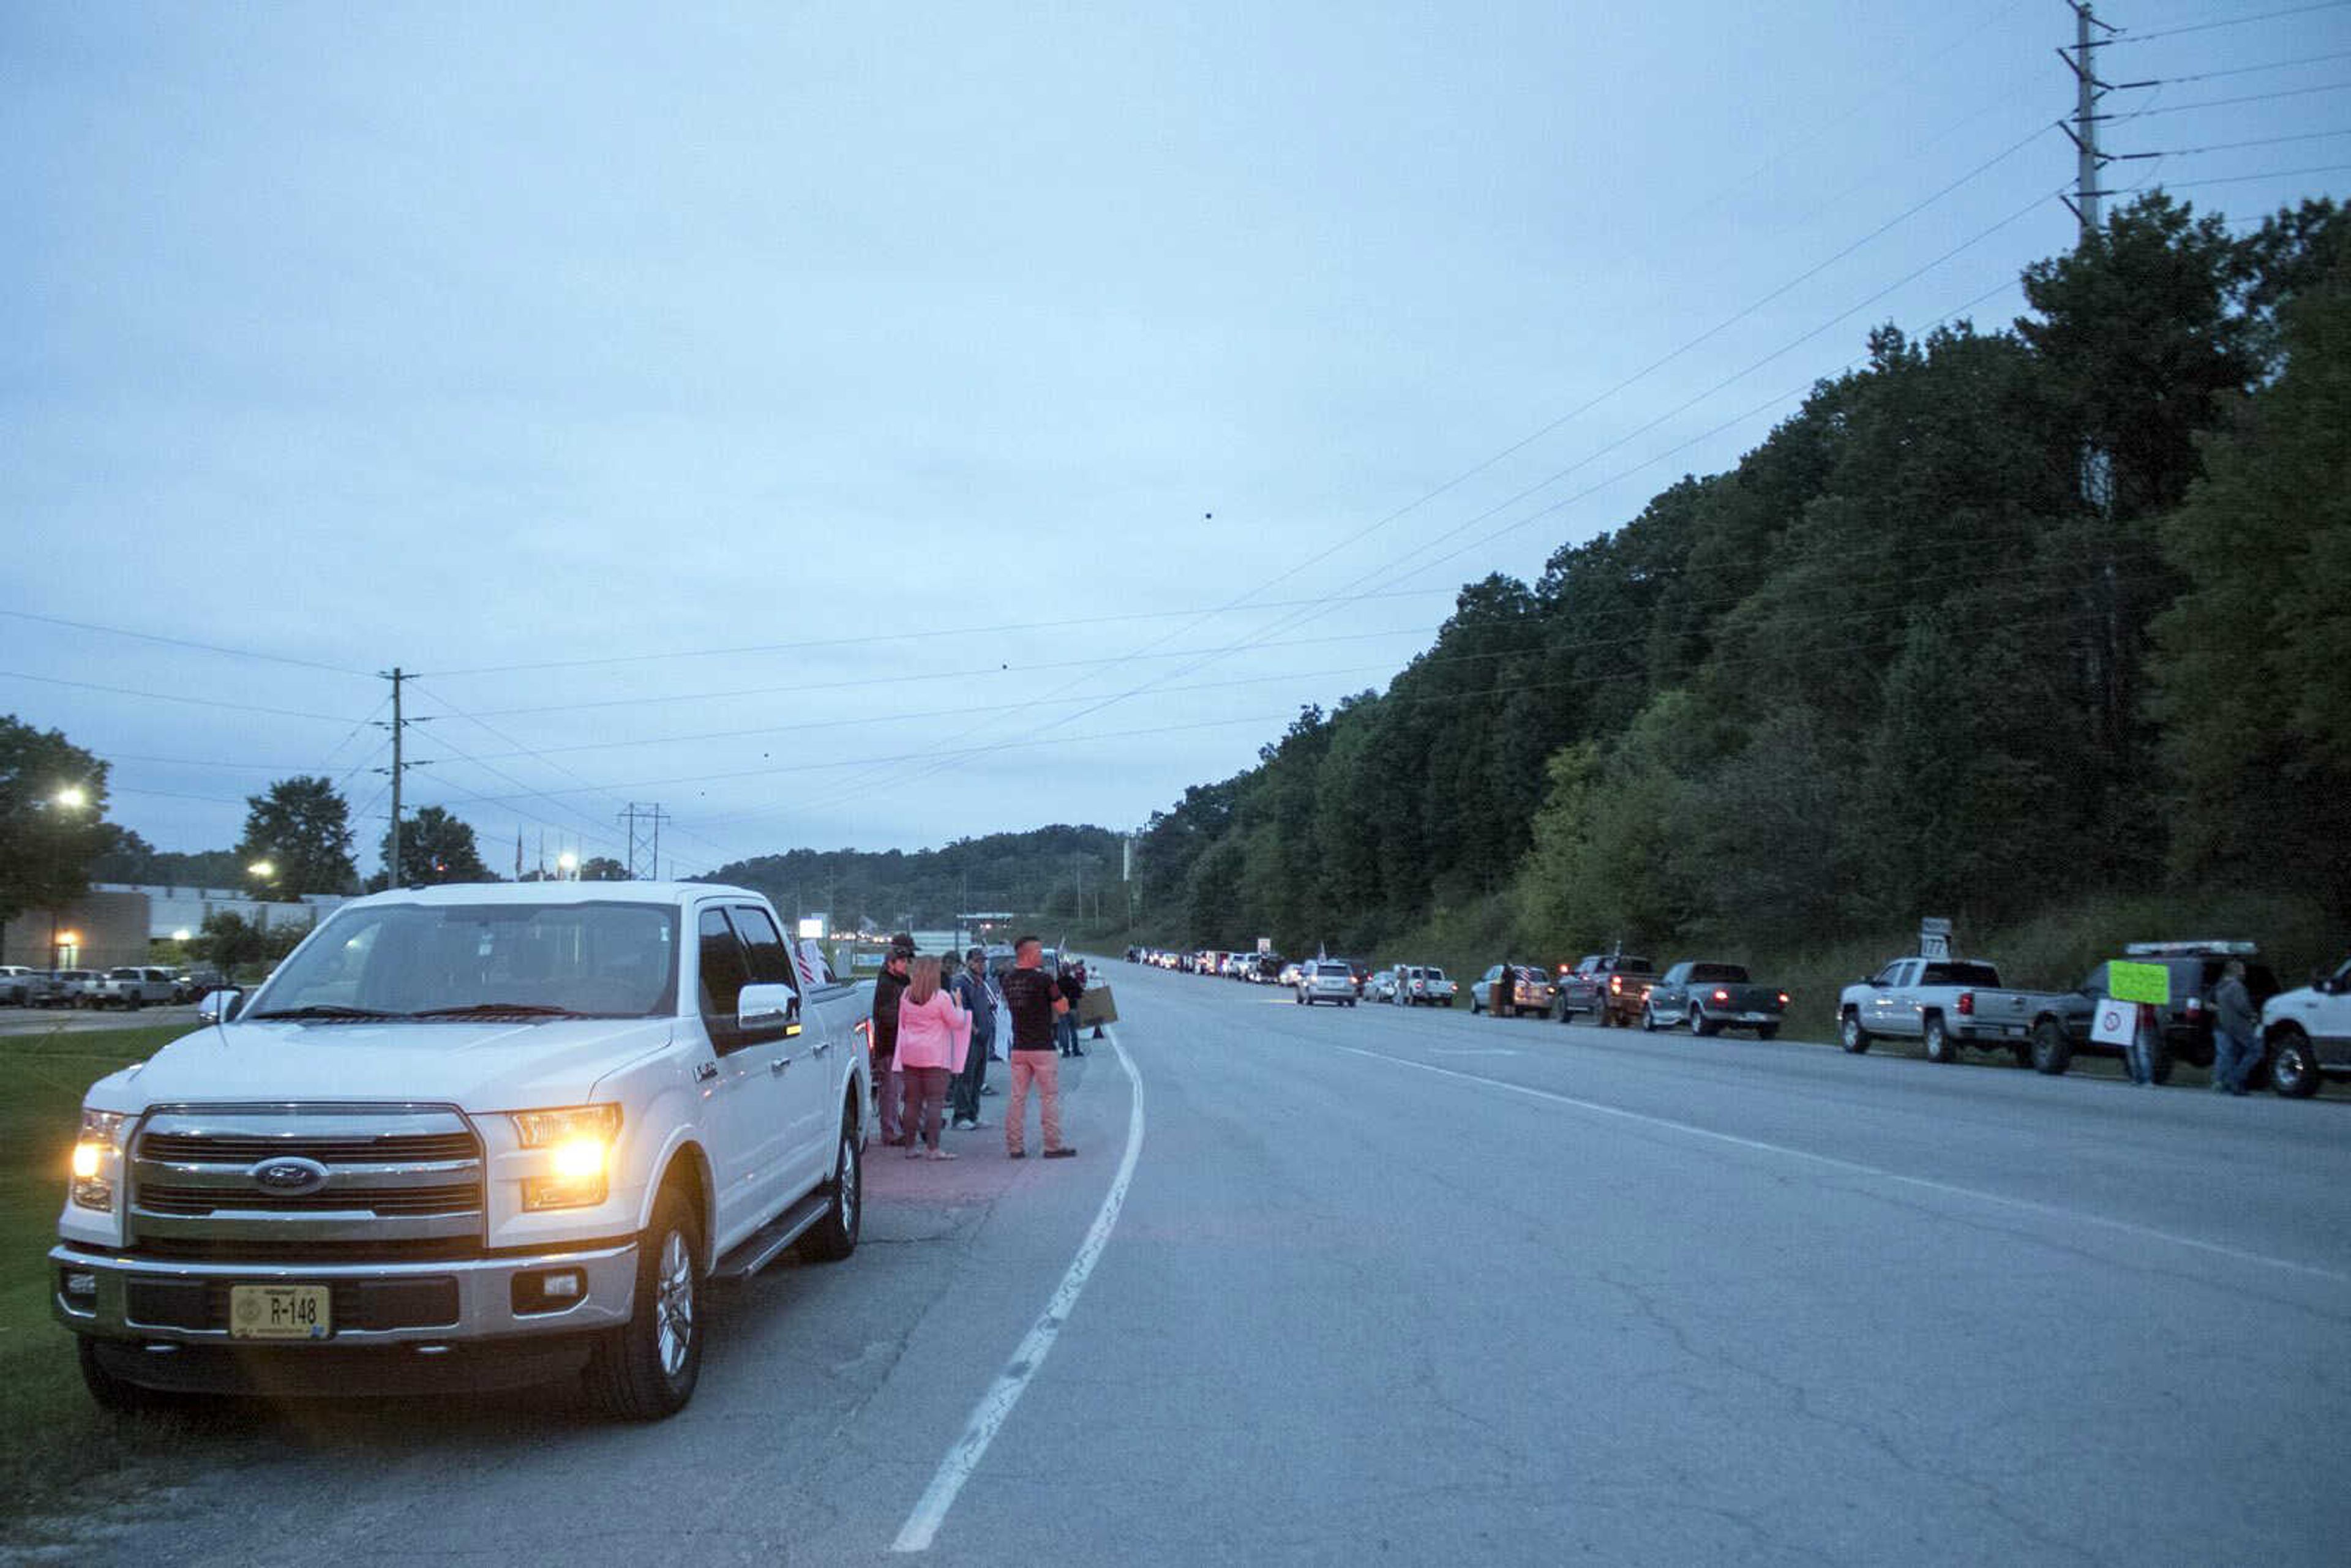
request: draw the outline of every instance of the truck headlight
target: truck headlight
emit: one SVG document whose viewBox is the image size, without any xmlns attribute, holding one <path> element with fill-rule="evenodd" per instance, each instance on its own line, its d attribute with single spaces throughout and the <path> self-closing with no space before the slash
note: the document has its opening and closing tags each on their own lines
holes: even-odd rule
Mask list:
<svg viewBox="0 0 2351 1568">
<path fill-rule="evenodd" d="M 128 1118 L 125 1113 L 83 1109 L 78 1134 L 71 1156 L 71 1201 L 75 1207 L 110 1212 L 113 1207 L 113 1174 L 119 1159 L 122 1128 Z"/>
<path fill-rule="evenodd" d="M 617 1103 L 515 1113 L 510 1115 L 523 1147 L 550 1150 L 549 1174 L 524 1178 L 523 1207 L 528 1211 L 595 1206 L 607 1197 L 609 1155 L 620 1130 L 622 1113 Z"/>
</svg>

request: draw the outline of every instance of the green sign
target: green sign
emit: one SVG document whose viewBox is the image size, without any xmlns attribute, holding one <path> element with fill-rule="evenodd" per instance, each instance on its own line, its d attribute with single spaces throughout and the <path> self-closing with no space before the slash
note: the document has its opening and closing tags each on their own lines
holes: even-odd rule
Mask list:
<svg viewBox="0 0 2351 1568">
<path fill-rule="evenodd" d="M 2170 1001 L 2168 967 L 2162 964 L 2116 961 L 2109 964 L 2107 995 L 2117 1000 L 2168 1007 Z"/>
</svg>

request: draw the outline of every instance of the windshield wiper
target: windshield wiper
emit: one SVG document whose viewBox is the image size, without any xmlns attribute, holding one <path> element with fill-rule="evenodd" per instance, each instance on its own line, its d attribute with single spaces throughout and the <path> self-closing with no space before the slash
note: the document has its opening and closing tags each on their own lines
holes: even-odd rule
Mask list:
<svg viewBox="0 0 2351 1568">
<path fill-rule="evenodd" d="M 313 1004 L 296 1008 L 269 1009 L 249 1014 L 238 1021 L 279 1020 L 294 1019 L 316 1021 L 360 1021 L 406 1017 L 406 1014 L 338 1004 Z"/>
<path fill-rule="evenodd" d="M 405 1016 L 420 1019 L 458 1019 L 476 1017 L 513 1017 L 576 1018 L 594 1016 L 564 1007 L 515 1002 L 489 1001 L 465 1005 L 422 1009 Z"/>
</svg>

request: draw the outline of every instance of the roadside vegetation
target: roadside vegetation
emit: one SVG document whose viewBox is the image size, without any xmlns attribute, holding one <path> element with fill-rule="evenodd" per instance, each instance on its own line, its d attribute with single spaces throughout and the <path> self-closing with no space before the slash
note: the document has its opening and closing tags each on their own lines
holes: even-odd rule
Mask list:
<svg viewBox="0 0 2351 1568">
<path fill-rule="evenodd" d="M 81 1387 L 71 1338 L 50 1320 L 46 1252 L 52 1246 L 83 1093 L 89 1084 L 189 1031 L 184 1024 L 110 1030 L 0 1036 L 0 1250 L 15 1263 L 0 1276 L 0 1544 L 20 1543 L 28 1523 L 72 1494 L 77 1511 L 126 1486 L 143 1483 L 152 1467 L 166 1459 L 181 1429 L 172 1421 L 120 1421 L 96 1409 Z"/>
<path fill-rule="evenodd" d="M 1888 325 L 1870 334 L 1865 365 L 1819 385 L 1730 473 L 1682 478 L 1613 533 L 1558 549 L 1532 584 L 1497 574 L 1466 585 L 1434 645 L 1377 692 L 1306 711 L 1246 769 L 1155 812 L 1137 851 L 1144 941 L 1230 948 L 1270 936 L 1280 951 L 1443 962 L 1470 977 L 1501 957 L 1552 963 L 1617 944 L 1657 957 L 1742 956 L 1789 985 L 1810 1030 L 1840 985 L 1914 946 L 1920 915 L 1954 917 L 1960 945 L 2031 985 L 2068 986 L 2118 941 L 2192 936 L 2253 938 L 2284 977 L 2339 958 L 2351 874 L 2351 213 L 2316 201 L 2241 234 L 2158 193 L 2120 211 L 2074 251 L 2025 270 L 2030 314 L 2001 331 L 1957 322 L 1915 340 Z"/>
</svg>

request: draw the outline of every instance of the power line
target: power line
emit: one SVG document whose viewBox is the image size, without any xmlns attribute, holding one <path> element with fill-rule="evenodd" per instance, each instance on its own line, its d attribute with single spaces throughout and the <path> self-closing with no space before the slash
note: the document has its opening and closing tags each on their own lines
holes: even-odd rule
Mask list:
<svg viewBox="0 0 2351 1568">
<path fill-rule="evenodd" d="M 343 675 L 362 675 L 366 673 L 338 665 L 284 655 L 52 616 L 19 610 L 0 608 L 0 616 L 246 659 L 274 663 Z"/>
<path fill-rule="evenodd" d="M 2093 117 L 2100 120 L 2112 122 L 2179 113 L 2211 108 L 2225 107 L 2351 89 L 2351 80 L 2276 91 L 2273 93 L 2248 95 Z"/>
<path fill-rule="evenodd" d="M 115 685 L 45 676 L 19 671 L 0 670 L 0 678 L 9 678 L 70 688 L 136 697 L 145 699 L 339 724 L 350 723 L 349 715 L 329 715 L 151 692 Z"/>
<path fill-rule="evenodd" d="M 2108 41 L 2111 46 L 2143 43 L 2163 38 L 2262 22 L 2321 11 L 2344 8 L 2351 0 L 2320 0 L 2320 2 L 2285 9 L 2138 34 L 2124 34 Z"/>
</svg>

